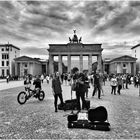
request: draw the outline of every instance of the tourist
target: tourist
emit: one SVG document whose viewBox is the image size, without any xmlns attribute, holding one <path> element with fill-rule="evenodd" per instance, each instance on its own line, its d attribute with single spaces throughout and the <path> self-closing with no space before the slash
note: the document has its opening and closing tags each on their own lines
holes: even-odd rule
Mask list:
<svg viewBox="0 0 140 140">
<path fill-rule="evenodd" d="M 46 78 L 47 84 L 49 84 L 50 77 L 47 75 Z"/>
<path fill-rule="evenodd" d="M 128 84 L 130 83 L 129 76 L 128 74 L 126 77 L 126 89 L 128 89 Z"/>
<path fill-rule="evenodd" d="M 117 81 L 117 80 L 115 75 L 115 73 L 111 79 L 111 88 L 112 86 L 111 94 L 113 94 L 113 91 L 115 96 L 116 94 Z"/>
<path fill-rule="evenodd" d="M 99 72 L 99 77 L 100 75 L 99 79 L 100 85 L 100 89 L 103 96 L 104 94 L 103 86 L 104 84 L 104 78 L 105 80 L 103 73 Z"/>
<path fill-rule="evenodd" d="M 126 77 L 125 75 L 122 75 L 122 80 L 123 84 L 122 82 L 122 88 L 125 89 Z"/>
<path fill-rule="evenodd" d="M 68 73 L 68 85 L 71 85 L 71 75 L 72 74 Z"/>
<path fill-rule="evenodd" d="M 33 85 L 35 85 L 35 90 L 37 88 L 41 89 L 41 81 L 39 77 L 39 75 L 37 75 L 35 81 L 34 79 Z"/>
<path fill-rule="evenodd" d="M 61 81 L 63 85 L 64 76 L 63 72 L 61 75 Z"/>
<path fill-rule="evenodd" d="M 66 72 L 64 75 L 65 86 L 66 85 L 67 85 L 68 76 Z"/>
<path fill-rule="evenodd" d="M 41 81 L 43 84 L 44 79 L 44 75 L 42 73 L 41 77 Z"/>
<path fill-rule="evenodd" d="M 132 85 L 134 82 L 134 77 L 132 75 L 130 79 L 131 83 Z"/>
<path fill-rule="evenodd" d="M 118 90 L 117 91 L 120 96 L 121 93 L 120 92 L 122 88 L 123 81 L 121 76 L 119 75 L 117 78 L 117 82 Z"/>
<path fill-rule="evenodd" d="M 24 82 L 25 90 L 28 90 L 26 89 L 31 87 L 31 81 L 29 77 L 30 76 L 26 76 Z"/>
<path fill-rule="evenodd" d="M 88 98 L 88 89 L 90 88 L 88 74 L 87 76 L 87 72 L 83 73 L 85 74 L 85 97 Z"/>
<path fill-rule="evenodd" d="M 93 77 L 94 79 L 94 83 L 93 84 L 94 88 L 92 96 L 94 97 L 95 94 L 98 89 L 98 98 L 99 100 L 101 95 L 101 91 L 100 78 L 99 71 L 97 70 Z"/>
<path fill-rule="evenodd" d="M 138 75 L 136 75 L 135 86 L 136 87 L 138 88 L 139 83 L 139 79 Z"/>
<path fill-rule="evenodd" d="M 58 96 L 61 102 L 62 107 L 64 103 L 63 102 L 62 89 L 59 75 L 59 72 L 56 72 L 54 75 L 52 82 L 52 90 L 54 97 L 54 102 L 55 112 L 59 111 L 57 110 L 57 106 Z"/>
<path fill-rule="evenodd" d="M 7 83 L 9 83 L 10 76 L 8 75 L 7 74 L 6 79 Z"/>
</svg>

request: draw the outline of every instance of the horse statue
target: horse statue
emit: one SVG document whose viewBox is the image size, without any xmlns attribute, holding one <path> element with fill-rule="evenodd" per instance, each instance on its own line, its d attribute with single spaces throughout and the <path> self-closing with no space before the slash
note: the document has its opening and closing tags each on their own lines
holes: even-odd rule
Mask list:
<svg viewBox="0 0 140 140">
<path fill-rule="evenodd" d="M 82 37 L 80 37 L 79 42 L 80 44 L 82 40 Z"/>
<path fill-rule="evenodd" d="M 71 42 L 72 41 L 70 37 L 69 38 L 70 44 Z"/>
</svg>

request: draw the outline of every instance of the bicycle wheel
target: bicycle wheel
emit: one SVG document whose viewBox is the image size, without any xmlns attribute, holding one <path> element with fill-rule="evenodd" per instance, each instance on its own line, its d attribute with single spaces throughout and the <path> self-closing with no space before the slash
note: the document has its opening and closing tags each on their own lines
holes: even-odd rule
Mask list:
<svg viewBox="0 0 140 140">
<path fill-rule="evenodd" d="M 38 99 L 41 101 L 44 99 L 45 95 L 44 91 L 40 91 L 39 96 L 38 94 Z"/>
<path fill-rule="evenodd" d="M 19 104 L 24 104 L 25 103 L 27 99 L 26 97 L 26 95 L 27 97 L 26 92 L 23 91 L 19 93 L 17 97 L 17 100 Z"/>
</svg>

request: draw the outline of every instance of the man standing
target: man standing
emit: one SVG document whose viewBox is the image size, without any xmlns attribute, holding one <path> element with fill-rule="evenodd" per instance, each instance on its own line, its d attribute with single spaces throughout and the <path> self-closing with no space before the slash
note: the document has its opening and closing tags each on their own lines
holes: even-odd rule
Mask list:
<svg viewBox="0 0 140 140">
<path fill-rule="evenodd" d="M 117 78 L 117 82 L 118 90 L 117 91 L 120 96 L 121 93 L 120 92 L 122 88 L 123 80 L 122 82 L 122 78 L 119 74 Z"/>
<path fill-rule="evenodd" d="M 55 112 L 57 112 L 57 106 L 58 96 L 61 102 L 62 107 L 64 103 L 63 102 L 62 90 L 61 85 L 59 74 L 59 72 L 56 72 L 54 75 L 52 82 L 52 90 L 54 97 L 54 102 Z"/>
<path fill-rule="evenodd" d="M 75 67 L 75 71 L 74 74 L 75 72 L 73 79 L 75 83 L 76 81 L 76 90 L 75 88 L 76 93 L 76 97 L 78 105 L 77 108 L 78 106 L 78 111 L 80 112 L 81 108 L 80 101 L 80 97 L 82 101 L 82 109 L 84 109 L 84 105 L 87 109 L 85 98 L 85 93 L 86 89 L 85 84 L 85 77 L 83 73 L 79 73 L 79 69 L 78 68 L 76 69 Z"/>
<path fill-rule="evenodd" d="M 99 100 L 101 95 L 101 91 L 100 78 L 99 71 L 97 70 L 93 77 L 94 79 L 94 88 L 92 96 L 94 96 L 96 91 L 98 90 L 98 98 Z"/>
</svg>

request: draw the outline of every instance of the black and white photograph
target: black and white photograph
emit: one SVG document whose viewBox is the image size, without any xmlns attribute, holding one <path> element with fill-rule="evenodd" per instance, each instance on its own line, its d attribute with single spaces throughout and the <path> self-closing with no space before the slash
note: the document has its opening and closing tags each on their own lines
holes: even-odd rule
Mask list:
<svg viewBox="0 0 140 140">
<path fill-rule="evenodd" d="M 130 0 L 0 0 L 0 139 L 140 139 L 140 1 Z"/>
</svg>

